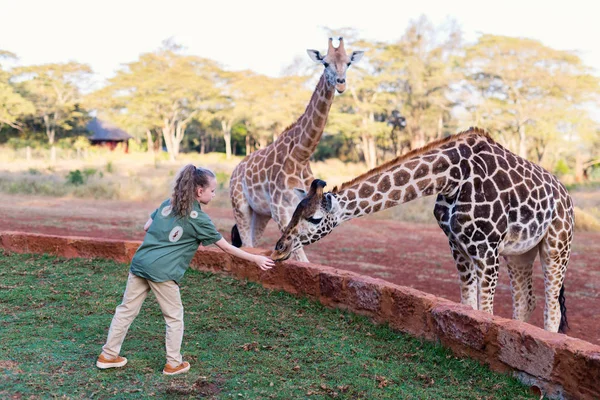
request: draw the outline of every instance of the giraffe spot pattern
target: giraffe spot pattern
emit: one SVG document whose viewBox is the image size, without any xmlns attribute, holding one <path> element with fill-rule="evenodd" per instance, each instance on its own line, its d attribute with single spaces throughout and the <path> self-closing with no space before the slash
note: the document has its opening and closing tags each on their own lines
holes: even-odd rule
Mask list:
<svg viewBox="0 0 600 400">
<path fill-rule="evenodd" d="M 397 187 L 405 185 L 411 178 L 411 176 L 409 172 L 405 170 L 397 171 L 394 175 L 394 183 Z"/>
<path fill-rule="evenodd" d="M 367 198 L 371 196 L 375 191 L 375 188 L 372 186 L 368 184 L 363 184 L 365 185 L 362 185 L 359 191 L 358 196 L 361 198 Z"/>
<path fill-rule="evenodd" d="M 513 154 L 487 137 L 479 134 L 464 134 L 456 139 L 441 141 L 437 147 L 429 146 L 425 152 L 403 159 L 383 170 L 352 182 L 352 186 L 336 192 L 341 208 L 341 221 L 374 212 L 426 195 L 437 194 L 434 214 L 441 229 L 447 234 L 460 277 L 462 301 L 478 308 L 478 290 L 481 297 L 481 310 L 492 312 L 492 297 L 496 287 L 500 254 L 508 258 L 525 253 L 543 241 L 546 250 L 542 260 L 554 274 L 546 291 L 558 292 L 563 280 L 570 251 L 573 223 L 572 203 L 563 185 L 553 176 L 536 165 Z M 515 282 L 513 298 L 521 300 L 515 302 L 515 315 L 525 315 L 531 304 L 531 281 L 523 283 Z M 545 326 L 552 330 L 556 328 L 555 322 L 561 319 L 551 312 L 551 316 L 545 319 Z M 513 269 L 511 280 L 524 274 Z M 333 228 L 326 228 L 319 232 L 326 235 Z M 551 304 L 548 309 L 558 308 Z"/>
<path fill-rule="evenodd" d="M 413 179 L 417 180 L 429 174 L 429 165 L 424 163 L 423 163 L 417 168 L 413 174 Z"/>
<path fill-rule="evenodd" d="M 428 179 L 424 179 L 417 182 L 417 188 L 422 192 L 424 192 L 427 187 L 429 187 L 430 183 L 431 183 L 431 179 L 427 178 Z"/>
<path fill-rule="evenodd" d="M 378 191 L 384 194 L 390 189 L 391 185 L 390 177 L 388 175 L 384 175 L 378 185 L 377 188 Z"/>
</svg>

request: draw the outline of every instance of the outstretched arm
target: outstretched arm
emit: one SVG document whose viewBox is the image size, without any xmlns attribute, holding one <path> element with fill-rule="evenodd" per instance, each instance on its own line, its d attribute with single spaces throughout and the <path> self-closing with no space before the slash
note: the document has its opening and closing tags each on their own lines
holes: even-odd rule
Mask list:
<svg viewBox="0 0 600 400">
<path fill-rule="evenodd" d="M 256 263 L 262 270 L 269 270 L 275 265 L 273 261 L 269 258 L 264 256 L 251 254 L 233 246 L 229 243 L 223 238 L 215 243 L 218 247 L 227 253 L 234 256 Z"/>
</svg>

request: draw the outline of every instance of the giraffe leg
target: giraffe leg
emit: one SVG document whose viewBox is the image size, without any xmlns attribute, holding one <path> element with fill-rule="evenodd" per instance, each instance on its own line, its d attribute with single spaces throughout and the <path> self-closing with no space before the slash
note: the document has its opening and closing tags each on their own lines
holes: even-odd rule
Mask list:
<svg viewBox="0 0 600 400">
<path fill-rule="evenodd" d="M 251 231 L 252 210 L 243 192 L 243 177 L 245 169 L 245 162 L 241 162 L 233 171 L 230 181 L 230 196 L 235 222 L 242 242 L 242 246 L 251 247 L 253 246 Z"/>
<path fill-rule="evenodd" d="M 498 278 L 499 259 L 497 247 L 491 243 L 481 242 L 476 246 L 471 244 L 466 251 L 461 243 L 450 239 L 450 246 L 459 272 L 461 291 L 461 303 L 468 305 L 475 309 L 487 312 L 493 315 L 493 300 Z"/>
<path fill-rule="evenodd" d="M 535 296 L 533 292 L 532 278 L 533 274 L 533 264 L 538 253 L 538 245 L 531 250 L 521 255 L 515 256 L 505 256 L 510 282 L 513 305 L 513 319 L 521 321 L 527 321 L 535 308 Z"/>
<path fill-rule="evenodd" d="M 450 241 L 450 245 L 453 257 L 454 258 L 459 275 L 461 304 L 469 305 L 474 309 L 478 309 L 477 296 L 477 280 L 475 266 L 471 259 L 464 254 L 460 249 L 460 246 Z"/>
<path fill-rule="evenodd" d="M 266 216 L 259 214 L 256 212 L 251 212 L 251 227 L 250 231 L 252 237 L 251 242 L 256 245 L 262 236 L 265 230 L 268 223 L 271 219 L 271 216 Z"/>
<path fill-rule="evenodd" d="M 291 258 L 293 258 L 295 260 L 303 262 L 310 262 L 305 254 L 305 253 L 303 248 L 300 249 L 295 251 L 291 253 Z"/>
<path fill-rule="evenodd" d="M 478 292 L 479 310 L 492 314 L 493 314 L 493 301 L 498 280 L 499 258 L 497 249 L 489 246 L 484 251 L 479 244 L 478 249 L 479 256 L 475 262 L 477 266 L 478 286 Z"/>
<path fill-rule="evenodd" d="M 234 214 L 235 221 L 242 241 L 242 246 L 249 247 L 253 247 L 254 244 L 252 238 L 252 220 L 254 212 L 249 205 L 245 198 L 232 198 L 232 202 Z"/>
<path fill-rule="evenodd" d="M 542 242 L 540 246 L 540 253 L 542 268 L 544 274 L 545 296 L 544 321 L 544 329 L 553 332 L 564 331 L 566 327 L 561 322 L 566 326 L 566 316 L 562 314 L 560 301 L 559 297 L 563 286 L 567 266 L 570 258 L 571 246 L 571 240 L 560 241 L 555 238 L 550 238 L 546 237 Z"/>
</svg>

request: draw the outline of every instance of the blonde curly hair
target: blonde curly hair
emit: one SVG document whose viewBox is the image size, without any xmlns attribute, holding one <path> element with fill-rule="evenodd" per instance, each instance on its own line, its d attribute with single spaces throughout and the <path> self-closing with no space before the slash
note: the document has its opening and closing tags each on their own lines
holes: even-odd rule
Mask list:
<svg viewBox="0 0 600 400">
<path fill-rule="evenodd" d="M 171 199 L 172 211 L 174 215 L 180 218 L 184 218 L 188 216 L 192 210 L 193 204 L 196 199 L 196 192 L 199 187 L 204 188 L 209 186 L 211 178 L 216 179 L 215 175 L 211 170 L 203 168 L 197 168 L 192 164 L 188 164 L 181 170 L 176 179 Z"/>
</svg>

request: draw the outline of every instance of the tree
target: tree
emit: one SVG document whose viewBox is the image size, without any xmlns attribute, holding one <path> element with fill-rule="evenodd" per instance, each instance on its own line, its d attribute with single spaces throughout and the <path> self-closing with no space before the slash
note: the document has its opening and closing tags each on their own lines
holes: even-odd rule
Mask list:
<svg viewBox="0 0 600 400">
<path fill-rule="evenodd" d="M 387 44 L 379 44 L 378 49 L 377 68 L 384 74 L 385 90 L 393 94 L 385 113 L 389 116 L 395 108 L 407 119 L 405 129 L 397 131 L 400 138 L 396 140 L 408 143 L 408 150 L 418 148 L 435 139 L 443 137 L 452 120 L 450 115 L 456 103 L 452 98 L 453 88 L 461 79 L 460 72 L 457 68 L 457 58 L 462 49 L 462 34 L 455 22 L 450 20 L 436 28 L 424 15 L 418 19 L 411 21 L 402 37 L 397 41 Z"/>
<path fill-rule="evenodd" d="M 216 111 L 214 117 L 219 123 L 225 144 L 226 158 L 230 159 L 232 155 L 232 128 L 236 122 L 243 118 L 243 112 L 236 105 L 236 101 L 243 97 L 239 87 L 244 80 L 246 76 L 251 75 L 248 71 L 242 71 L 238 72 L 222 72 L 222 81 L 220 101 Z"/>
<path fill-rule="evenodd" d="M 34 113 L 34 108 L 32 103 L 19 94 L 11 81 L 11 74 L 3 69 L 0 63 L 0 130 L 3 124 L 18 130 L 22 130 L 22 124 L 20 120 L 23 116 Z M 16 56 L 12 53 L 0 50 L 0 61 L 3 59 L 16 59 Z"/>
<path fill-rule="evenodd" d="M 105 100 L 105 104 L 111 104 L 113 111 L 122 114 L 122 119 L 141 127 L 147 133 L 149 143 L 153 132 L 161 133 L 171 160 L 174 161 L 180 150 L 180 146 L 188 124 L 202 112 L 208 112 L 216 107 L 219 97 L 219 92 L 215 84 L 218 80 L 220 69 L 216 62 L 195 56 L 179 55 L 180 48 L 167 40 L 158 51 L 141 55 L 138 61 L 128 64 L 111 79 L 108 84 L 96 97 L 113 99 Z"/>
<path fill-rule="evenodd" d="M 357 34 L 353 29 L 343 28 L 335 31 L 330 31 L 330 36 L 344 38 L 344 42 L 350 47 L 359 49 L 364 51 L 366 56 L 359 64 L 354 65 L 348 74 L 353 75 L 349 79 L 349 93 L 341 96 L 334 102 L 326 129 L 359 140 L 363 156 L 368 167 L 373 168 L 377 163 L 377 157 L 376 138 L 385 132 L 386 125 L 374 117 L 385 111 L 385 106 L 390 102 L 391 94 L 386 89 L 386 76 L 377 64 L 380 54 L 378 49 L 383 43 L 356 40 Z"/>
<path fill-rule="evenodd" d="M 162 140 L 156 141 L 154 137 L 161 138 L 157 131 L 160 121 L 157 119 L 153 118 L 151 106 L 136 98 L 115 95 L 115 86 L 109 85 L 88 94 L 83 101 L 84 105 L 89 109 L 95 111 L 98 119 L 108 121 L 123 129 L 134 137 L 140 144 L 144 138 L 147 140 L 147 151 L 152 154 L 160 147 Z"/>
<path fill-rule="evenodd" d="M 403 146 L 393 144 L 401 141 L 408 143 L 407 150 L 419 147 L 431 140 L 442 136 L 445 128 L 450 121 L 450 114 L 455 103 L 451 100 L 452 86 L 461 79 L 456 67 L 456 58 L 460 51 L 462 42 L 460 32 L 454 24 L 449 24 L 446 32 L 441 28 L 435 28 L 425 16 L 415 21 L 412 21 L 402 37 L 397 41 L 387 42 L 355 41 L 354 46 L 365 50 L 367 61 L 358 66 L 355 71 L 361 76 L 353 79 L 350 86 L 351 100 L 347 98 L 339 104 L 338 111 L 354 116 L 345 122 L 346 129 L 353 124 L 360 140 L 365 161 L 370 169 L 377 165 L 377 139 L 381 142 L 388 140 L 390 131 L 387 120 L 395 110 L 399 111 L 406 119 L 405 129 L 394 131 L 395 136 L 391 141 L 391 145 L 398 153 Z"/>
<path fill-rule="evenodd" d="M 78 105 L 81 98 L 80 88 L 85 84 L 87 78 L 92 72 L 89 66 L 73 62 L 59 64 L 48 64 L 22 67 L 15 69 L 19 90 L 22 95 L 32 103 L 35 109 L 34 114 L 43 121 L 48 141 L 51 147 L 51 160 L 55 161 L 56 157 L 55 146 L 56 135 L 59 130 L 68 131 L 74 127 L 69 123 L 74 119 L 80 118 L 84 115 Z"/>
<path fill-rule="evenodd" d="M 573 167 L 574 176 L 577 183 L 587 179 L 587 172 L 590 167 L 600 162 L 598 155 L 600 152 L 600 139 L 598 123 L 590 118 L 589 113 L 584 110 L 575 110 L 570 113 L 571 119 L 564 121 L 560 127 L 564 137 L 554 147 L 553 152 L 571 160 Z"/>
<path fill-rule="evenodd" d="M 581 117 L 580 109 L 582 104 L 592 99 L 598 90 L 598 81 L 582 63 L 579 57 L 570 52 L 552 49 L 535 40 L 492 35 L 482 35 L 476 43 L 466 49 L 465 64 L 469 97 L 475 100 L 465 102 L 465 107 L 471 111 L 476 124 L 481 124 L 499 136 L 507 146 L 523 157 L 541 160 L 546 152 L 548 146 L 576 126 L 569 122 Z M 565 130 L 565 126 L 571 127 Z"/>
<path fill-rule="evenodd" d="M 272 78 L 247 71 L 240 74 L 236 80 L 233 101 L 235 115 L 244 122 L 249 133 L 258 144 L 258 148 L 264 148 L 270 140 L 275 140 L 280 133 L 300 115 L 304 112 L 310 98 L 310 93 L 305 87 L 305 77 L 289 76 L 278 78 Z M 250 136 L 247 136 L 247 154 L 251 152 Z"/>
</svg>

